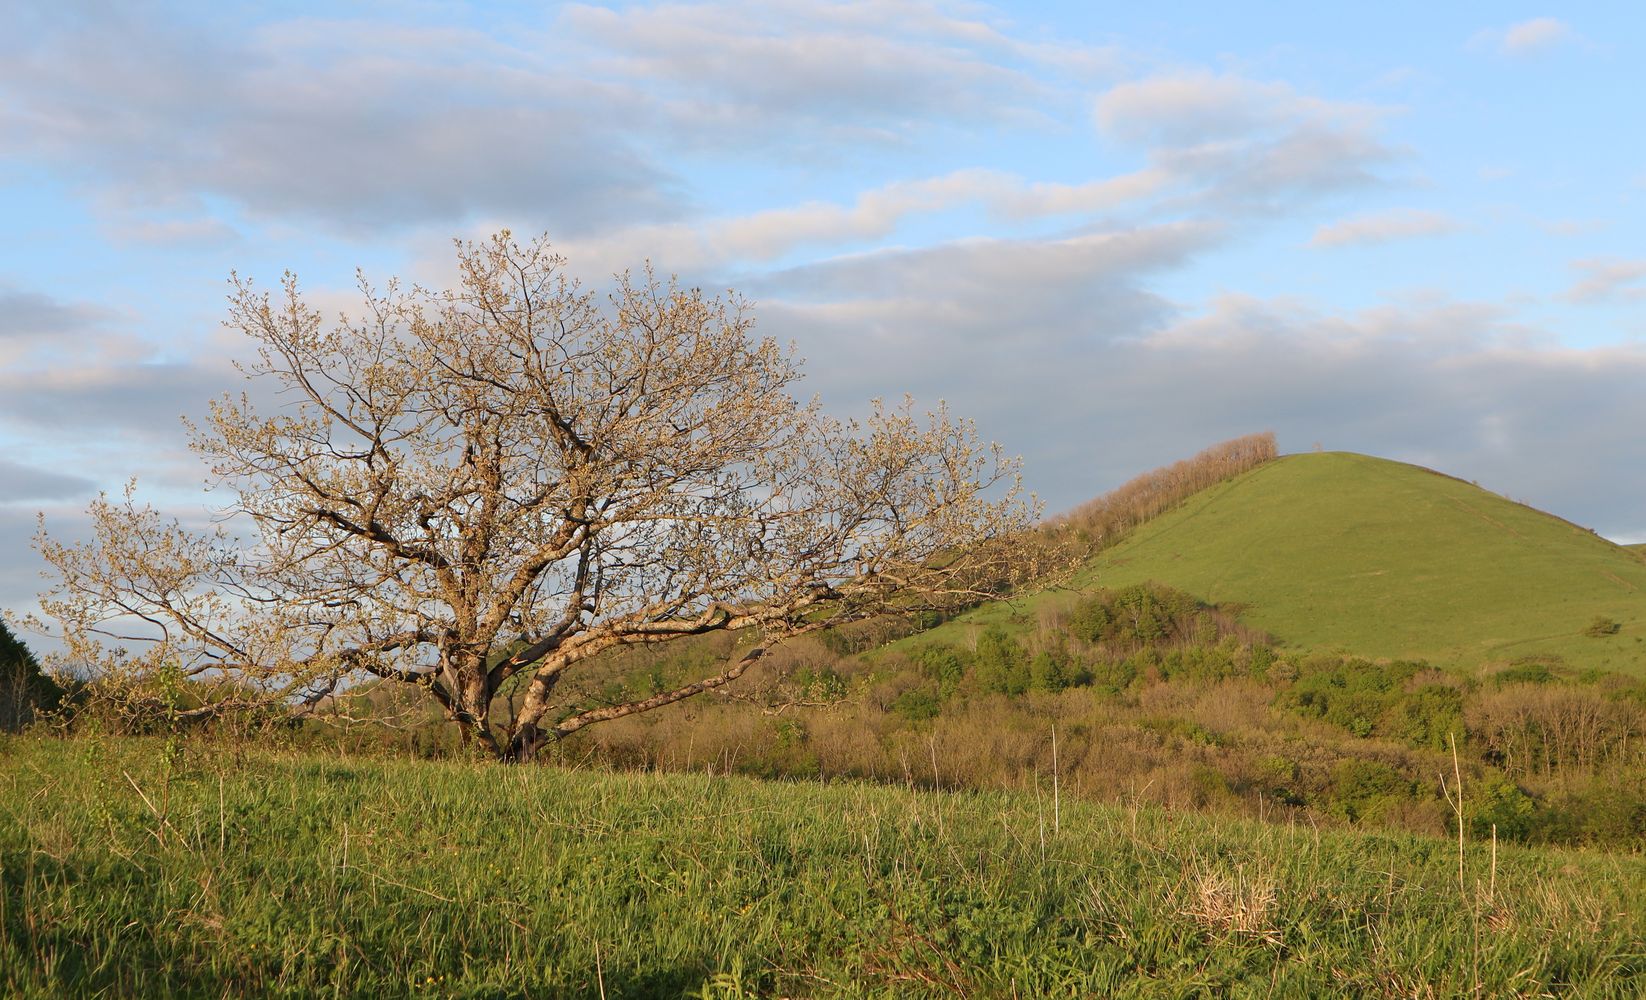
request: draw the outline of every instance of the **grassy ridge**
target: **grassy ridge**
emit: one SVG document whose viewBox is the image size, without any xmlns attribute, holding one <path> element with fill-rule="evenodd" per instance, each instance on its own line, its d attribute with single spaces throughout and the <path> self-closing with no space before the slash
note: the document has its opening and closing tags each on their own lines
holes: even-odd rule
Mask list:
<svg viewBox="0 0 1646 1000">
<path fill-rule="evenodd" d="M 1298 645 L 1378 656 L 1419 656 L 1439 662 L 1471 662 L 1555 653 L 1574 665 L 1640 671 L 1646 663 L 1646 650 L 1635 640 L 1646 634 L 1646 564 L 1591 532 L 1455 479 L 1409 465 L 1349 453 L 1290 456 L 1201 495 L 1142 529 L 1094 562 L 1093 575 L 1112 586 L 1154 577 L 1212 600 L 1248 603 L 1248 620 Z M 1621 622 L 1622 631 L 1604 640 L 1583 633 L 1598 614 Z"/>
<path fill-rule="evenodd" d="M 946 794 L 857 785 L 770 784 L 717 776 L 575 773 L 556 769 L 252 754 L 219 760 L 192 746 L 170 761 L 160 743 L 67 743 L 14 739 L 0 744 L 0 993 L 9 996 L 113 995 L 580 996 L 1281 996 L 1546 995 L 1633 997 L 1646 992 L 1646 859 L 1504 849 L 1493 872 L 1484 849 L 1472 844 L 1460 888 L 1456 845 L 1445 840 L 1323 832 L 1063 801 L 1060 819 L 1050 795 Z"/>
<path fill-rule="evenodd" d="M 1272 632 L 1292 647 L 1375 657 L 1410 657 L 1466 666 L 1552 654 L 1577 667 L 1646 674 L 1646 559 L 1589 531 L 1443 474 L 1353 453 L 1290 455 L 1197 494 L 1096 557 L 1075 579 L 1075 587 L 1116 587 L 1153 580 L 1188 591 L 1205 600 L 1244 606 L 1243 621 Z M 1007 620 L 1029 621 L 1038 606 L 1059 596 L 1045 593 L 981 609 L 958 626 Z M 1618 622 L 1619 631 L 1599 638 L 1585 633 L 1598 616 Z"/>
</svg>

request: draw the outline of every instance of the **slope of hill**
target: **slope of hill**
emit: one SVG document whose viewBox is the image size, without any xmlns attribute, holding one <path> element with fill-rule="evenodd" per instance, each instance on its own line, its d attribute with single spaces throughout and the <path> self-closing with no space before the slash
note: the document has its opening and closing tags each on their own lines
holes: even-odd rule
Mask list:
<svg viewBox="0 0 1646 1000">
<path fill-rule="evenodd" d="M 1438 663 L 1467 665 L 1553 654 L 1576 666 L 1646 673 L 1646 561 L 1585 529 L 1427 469 L 1351 453 L 1289 455 L 1196 495 L 1098 556 L 1077 579 L 1078 585 L 1112 587 L 1155 579 L 1210 601 L 1243 605 L 1248 623 L 1273 632 L 1290 646 L 1384 657 L 1423 657 Z M 1599 618 L 1620 626 L 1594 628 Z"/>
</svg>

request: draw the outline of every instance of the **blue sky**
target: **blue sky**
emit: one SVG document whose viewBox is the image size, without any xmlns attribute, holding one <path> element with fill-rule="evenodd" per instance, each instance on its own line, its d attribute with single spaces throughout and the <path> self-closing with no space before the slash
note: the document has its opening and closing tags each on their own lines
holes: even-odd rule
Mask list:
<svg viewBox="0 0 1646 1000">
<path fill-rule="evenodd" d="M 1272 428 L 1288 452 L 1323 446 L 1422 462 L 1625 540 L 1646 539 L 1646 135 L 1637 125 L 1646 75 L 1646 15 L 1633 4 L 977 4 L 762 2 L 612 6 L 382 2 L 357 5 L 32 4 L 0 45 L 0 489 L 0 608 L 25 608 L 39 584 L 28 540 L 37 510 L 70 535 L 88 496 L 138 476 L 145 493 L 187 515 L 209 505 L 177 419 L 238 385 L 231 361 L 245 346 L 219 325 L 231 269 L 270 285 L 289 267 L 328 311 L 348 308 L 356 268 L 438 284 L 448 280 L 451 238 L 545 231 L 589 283 L 645 261 L 709 287 L 735 287 L 754 299 L 761 332 L 794 342 L 808 359 L 809 387 L 842 413 L 877 395 L 943 399 L 1025 460 L 1025 479 L 1056 511 L 1222 438 Z"/>
</svg>

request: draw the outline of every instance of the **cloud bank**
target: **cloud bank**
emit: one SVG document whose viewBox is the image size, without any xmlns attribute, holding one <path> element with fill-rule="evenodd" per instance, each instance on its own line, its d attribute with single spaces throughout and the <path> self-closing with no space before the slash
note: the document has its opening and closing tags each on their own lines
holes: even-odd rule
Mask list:
<svg viewBox="0 0 1646 1000">
<path fill-rule="evenodd" d="M 22 178 L 43 177 L 92 220 L 51 246 L 81 268 L 72 240 L 91 239 L 106 266 L 251 259 L 266 246 L 318 246 L 313 258 L 340 264 L 310 287 L 327 314 L 352 301 L 348 268 L 376 262 L 438 287 L 452 282 L 448 236 L 547 230 L 590 284 L 649 259 L 687 282 L 747 292 L 762 333 L 793 342 L 809 360 L 807 388 L 845 412 L 876 396 L 942 399 L 1027 460 L 1028 480 L 1054 510 L 1073 506 L 1135 474 L 1236 434 L 1273 428 L 1285 449 L 1342 448 L 1429 464 L 1620 537 L 1646 537 L 1645 341 L 1571 347 L 1554 328 L 1562 318 L 1611 315 L 1646 296 L 1646 261 L 1576 230 L 1551 274 L 1573 257 L 1568 285 L 1532 295 L 1434 290 L 1448 275 L 1422 274 L 1419 291 L 1367 271 L 1355 249 L 1408 240 L 1416 260 L 1443 234 L 1458 242 L 1494 240 L 1498 207 L 1448 200 L 1445 176 L 1401 125 L 1413 112 L 1372 81 L 1286 68 L 1284 53 L 1183 56 L 1139 40 L 1065 38 L 983 6 L 953 3 L 718 0 L 702 4 L 569 5 L 499 14 L 483 5 L 286 11 L 26 4 L 0 39 L 0 164 Z M 67 298 L 68 276 L 32 271 L 19 257 L 0 281 L 0 606 L 26 605 L 36 586 L 27 541 L 38 506 L 71 531 L 84 494 L 139 474 L 181 510 L 200 503 L 199 478 L 176 418 L 243 386 L 228 361 L 247 345 L 184 328 L 217 308 L 183 280 L 143 302 L 162 315 L 137 317 L 103 304 L 133 301 L 88 278 Z M 1470 47 L 1518 60 L 1582 43 L 1572 25 L 1544 16 L 1478 33 Z M 1500 189 L 1536 173 L 1505 137 Z M 1444 46 L 1497 81 L 1513 75 Z M 1453 172 L 1473 179 L 1494 166 L 1470 161 Z M 1592 218 L 1612 207 L 1560 207 Z M 175 321 L 174 342 L 153 331 Z"/>
</svg>

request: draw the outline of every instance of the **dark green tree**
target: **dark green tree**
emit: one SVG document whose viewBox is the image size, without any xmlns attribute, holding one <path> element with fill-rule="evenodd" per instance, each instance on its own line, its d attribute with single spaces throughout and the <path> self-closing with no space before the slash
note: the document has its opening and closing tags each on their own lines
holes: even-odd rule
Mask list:
<svg viewBox="0 0 1646 1000">
<path fill-rule="evenodd" d="M 1018 696 L 1027 690 L 1029 678 L 1023 649 L 1007 632 L 997 626 L 991 626 L 978 637 L 976 652 L 976 676 L 979 688 L 986 693 L 1001 693 Z"/>
<path fill-rule="evenodd" d="M 1046 692 L 1058 692 L 1069 686 L 1069 671 L 1061 654 L 1050 650 L 1042 650 L 1033 657 L 1029 665 L 1029 685 L 1032 690 Z"/>
<path fill-rule="evenodd" d="M 60 689 L 42 672 L 38 662 L 28 647 L 11 632 L 4 622 L 0 619 L 0 731 L 16 731 L 33 719 L 36 710 L 55 706 L 61 694 Z"/>
</svg>

